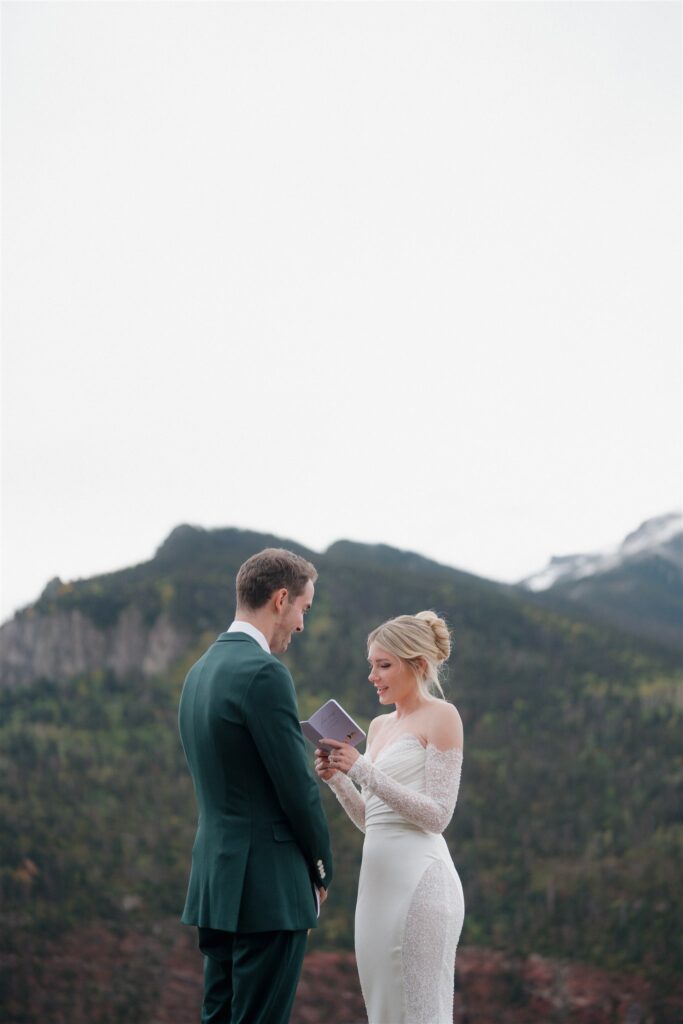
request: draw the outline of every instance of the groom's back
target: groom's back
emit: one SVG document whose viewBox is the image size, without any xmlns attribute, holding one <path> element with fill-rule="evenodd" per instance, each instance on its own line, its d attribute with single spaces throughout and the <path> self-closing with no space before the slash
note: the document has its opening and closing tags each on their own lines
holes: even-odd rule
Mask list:
<svg viewBox="0 0 683 1024">
<path fill-rule="evenodd" d="M 257 674 L 266 671 L 278 674 L 285 668 L 245 634 L 222 634 L 190 670 L 182 691 L 179 710 L 179 725 L 181 738 L 194 783 L 200 817 L 205 827 L 230 819 L 233 824 L 266 816 L 267 820 L 280 813 L 276 794 L 246 723 L 250 684 Z"/>
</svg>

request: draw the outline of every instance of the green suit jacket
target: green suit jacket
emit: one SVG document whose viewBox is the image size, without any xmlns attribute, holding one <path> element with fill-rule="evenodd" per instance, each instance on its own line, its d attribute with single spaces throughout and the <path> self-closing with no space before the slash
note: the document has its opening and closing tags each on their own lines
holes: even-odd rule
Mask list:
<svg viewBox="0 0 683 1024">
<path fill-rule="evenodd" d="M 238 933 L 306 929 L 317 924 L 314 885 L 327 887 L 333 874 L 329 835 L 317 784 L 309 767 L 298 716 L 294 684 L 287 668 L 244 632 L 223 633 L 190 670 L 184 684 L 178 711 L 181 739 L 193 779 L 199 814 L 183 923 Z"/>
</svg>

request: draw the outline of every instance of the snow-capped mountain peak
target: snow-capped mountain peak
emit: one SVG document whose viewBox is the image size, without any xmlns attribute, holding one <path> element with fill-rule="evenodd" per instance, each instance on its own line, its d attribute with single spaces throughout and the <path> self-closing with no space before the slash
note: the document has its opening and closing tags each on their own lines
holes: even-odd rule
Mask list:
<svg viewBox="0 0 683 1024">
<path fill-rule="evenodd" d="M 682 557 L 670 545 L 671 541 L 683 532 L 683 516 L 679 511 L 655 517 L 645 521 L 616 548 L 596 553 L 554 556 L 543 570 L 524 579 L 519 584 L 534 592 L 546 590 L 560 582 L 574 581 L 609 571 L 629 561 L 656 554 L 680 565 Z"/>
<path fill-rule="evenodd" d="M 642 551 L 651 551 L 665 544 L 683 531 L 683 516 L 679 513 L 670 513 L 647 520 L 636 530 L 627 536 L 619 548 L 620 553 L 629 557 L 637 554 Z"/>
</svg>

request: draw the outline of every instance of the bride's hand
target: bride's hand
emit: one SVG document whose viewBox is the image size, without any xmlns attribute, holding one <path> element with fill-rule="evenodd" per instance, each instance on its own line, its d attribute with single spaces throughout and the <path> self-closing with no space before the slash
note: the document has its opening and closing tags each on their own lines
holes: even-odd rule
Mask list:
<svg viewBox="0 0 683 1024">
<path fill-rule="evenodd" d="M 315 767 L 316 774 L 325 781 L 329 781 L 336 772 L 336 768 L 330 767 L 329 760 L 329 751 L 318 748 L 315 753 L 316 754 Z"/>
<path fill-rule="evenodd" d="M 360 755 L 350 744 L 331 739 L 322 739 L 321 743 L 333 748 L 329 753 L 326 760 L 327 765 L 332 769 L 347 773 Z M 324 753 L 322 750 L 317 752 Z"/>
</svg>

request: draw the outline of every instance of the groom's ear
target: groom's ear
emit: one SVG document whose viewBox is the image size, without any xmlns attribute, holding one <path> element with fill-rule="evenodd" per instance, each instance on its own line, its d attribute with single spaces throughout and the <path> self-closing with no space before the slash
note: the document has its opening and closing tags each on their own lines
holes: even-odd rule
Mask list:
<svg viewBox="0 0 683 1024">
<path fill-rule="evenodd" d="M 288 590 L 285 588 L 280 588 L 271 594 L 271 604 L 273 608 L 278 614 L 282 612 L 283 608 L 288 602 Z"/>
</svg>

